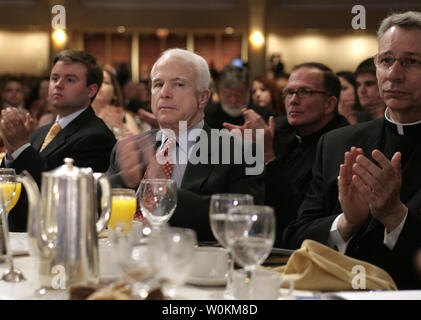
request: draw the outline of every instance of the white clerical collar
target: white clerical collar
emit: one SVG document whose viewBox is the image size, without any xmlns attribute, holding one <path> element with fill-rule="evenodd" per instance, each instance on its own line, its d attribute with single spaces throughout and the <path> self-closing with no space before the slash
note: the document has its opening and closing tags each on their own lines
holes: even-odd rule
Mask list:
<svg viewBox="0 0 421 320">
<path fill-rule="evenodd" d="M 405 127 L 407 128 L 410 126 L 414 126 L 420 124 L 421 124 L 421 120 L 411 123 L 399 123 L 393 120 L 390 115 L 389 110 L 389 108 L 386 108 L 385 113 L 385 117 L 387 121 L 395 125 L 397 129 L 398 134 L 400 135 L 404 135 Z"/>
</svg>

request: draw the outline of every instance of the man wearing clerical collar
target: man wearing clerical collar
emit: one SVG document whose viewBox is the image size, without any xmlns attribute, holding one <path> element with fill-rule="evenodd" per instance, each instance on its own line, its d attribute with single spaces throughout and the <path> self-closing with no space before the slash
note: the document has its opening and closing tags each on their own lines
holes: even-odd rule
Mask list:
<svg viewBox="0 0 421 320">
<path fill-rule="evenodd" d="M 415 252 L 421 247 L 421 238 L 418 233 L 421 228 L 421 181 L 418 176 L 421 157 L 421 12 L 407 12 L 400 14 L 393 14 L 383 21 L 378 31 L 379 53 L 375 56 L 376 72 L 381 97 L 387 107 L 384 118 L 331 131 L 322 137 L 319 142 L 310 190 L 298 211 L 298 218 L 287 227 L 283 234 L 284 245 L 291 248 L 297 248 L 307 238 L 319 241 L 355 258 L 370 262 L 388 271 L 400 289 L 407 288 L 421 288 L 421 279 L 417 274 L 414 267 Z"/>
<path fill-rule="evenodd" d="M 214 139 L 211 129 L 204 120 L 204 109 L 210 96 L 210 75 L 208 64 L 201 56 L 183 49 L 171 49 L 164 52 L 152 67 L 151 74 L 151 105 L 152 111 L 158 122 L 160 130 L 154 129 L 136 136 L 129 136 L 119 141 L 112 153 L 108 173 L 113 187 L 129 187 L 136 190 L 147 172 L 147 179 L 160 178 L 170 178 L 177 182 L 177 206 L 169 222 L 169 225 L 195 229 L 199 241 L 210 241 L 215 240 L 211 232 L 208 212 L 211 195 L 217 193 L 247 193 L 253 195 L 255 203 L 263 203 L 264 193 L 264 184 L 262 175 L 247 175 L 248 164 L 244 161 L 237 163 L 234 152 L 240 150 L 240 157 L 244 156 L 243 149 L 230 148 L 238 146 L 241 140 L 233 136 L 229 136 L 229 149 L 218 143 L 223 139 L 219 136 Z M 171 138 L 176 141 L 168 149 L 168 157 L 173 165 L 170 170 L 159 161 L 160 152 Z M 229 162 L 212 163 L 215 154 L 223 157 L 228 153 Z"/>
</svg>

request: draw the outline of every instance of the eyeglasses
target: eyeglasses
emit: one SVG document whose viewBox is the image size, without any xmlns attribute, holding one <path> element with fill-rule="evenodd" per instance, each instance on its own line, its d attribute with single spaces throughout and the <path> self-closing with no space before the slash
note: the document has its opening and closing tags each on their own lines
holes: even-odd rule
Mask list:
<svg viewBox="0 0 421 320">
<path fill-rule="evenodd" d="M 323 94 L 328 95 L 328 92 L 323 91 L 313 90 L 305 88 L 300 88 L 297 90 L 295 90 L 289 89 L 288 88 L 283 90 L 282 96 L 284 99 L 289 98 L 287 99 L 291 99 L 294 94 L 296 94 L 298 98 L 303 99 L 301 98 L 306 98 L 310 97 L 314 94 Z"/>
<path fill-rule="evenodd" d="M 410 73 L 417 72 L 421 72 L 421 59 L 413 57 L 406 57 L 396 58 L 389 54 L 379 54 L 374 56 L 374 61 L 377 68 L 383 71 L 389 71 L 397 60 L 399 63 L 406 72 Z"/>
</svg>

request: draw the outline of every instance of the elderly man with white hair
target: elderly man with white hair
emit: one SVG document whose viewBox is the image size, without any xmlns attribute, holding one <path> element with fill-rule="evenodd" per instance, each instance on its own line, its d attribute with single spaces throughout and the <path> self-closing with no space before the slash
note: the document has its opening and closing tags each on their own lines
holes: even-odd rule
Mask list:
<svg viewBox="0 0 421 320">
<path fill-rule="evenodd" d="M 169 225 L 195 229 L 200 241 L 215 241 L 210 228 L 209 217 L 209 204 L 211 195 L 217 193 L 246 193 L 254 196 L 255 203 L 262 203 L 264 196 L 264 182 L 261 174 L 248 175 L 246 170 L 249 165 L 244 161 L 235 161 L 234 153 L 239 151 L 243 159 L 243 151 L 234 147 L 238 144 L 239 138 L 230 136 L 228 147 L 221 144 L 221 138 L 211 134 L 211 130 L 204 120 L 204 109 L 210 96 L 210 75 L 207 63 L 201 56 L 183 49 L 171 49 L 164 52 L 156 62 L 151 71 L 151 109 L 159 124 L 159 129 L 154 129 L 140 135 L 128 137 L 117 144 L 112 154 L 108 173 L 113 186 L 121 186 L 137 189 L 147 170 L 147 178 L 170 178 L 175 180 L 178 188 L 178 197 L 176 210 L 169 221 Z M 166 144 L 171 138 L 177 141 L 169 148 L 167 161 L 172 164 L 170 172 L 164 169 L 156 154 L 165 149 Z M 223 162 L 222 158 L 229 158 L 229 162 Z"/>
</svg>

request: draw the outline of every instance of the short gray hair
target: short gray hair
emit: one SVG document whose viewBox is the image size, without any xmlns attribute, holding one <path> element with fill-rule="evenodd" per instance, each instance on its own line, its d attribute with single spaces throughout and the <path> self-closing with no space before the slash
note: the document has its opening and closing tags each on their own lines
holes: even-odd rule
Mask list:
<svg viewBox="0 0 421 320">
<path fill-rule="evenodd" d="M 218 86 L 219 88 L 223 87 L 229 89 L 235 89 L 240 87 L 244 85 L 246 90 L 248 90 L 250 86 L 250 82 L 248 70 L 244 67 L 239 67 L 229 64 L 222 70 L 219 76 L 218 81 Z"/>
<path fill-rule="evenodd" d="M 378 38 L 378 42 L 379 42 L 388 29 L 394 26 L 398 26 L 404 28 L 414 28 L 421 29 L 421 12 L 413 11 L 409 11 L 402 13 L 394 13 L 387 17 L 382 21 L 377 33 Z"/>
<path fill-rule="evenodd" d="M 197 83 L 196 85 L 198 90 L 201 91 L 209 89 L 211 76 L 210 75 L 209 67 L 205 59 L 201 56 L 197 54 L 187 50 L 178 48 L 170 49 L 163 52 L 156 62 L 154 64 L 151 70 L 151 79 L 156 65 L 164 58 L 173 57 L 180 59 L 193 66 L 196 72 L 197 78 Z"/>
</svg>

